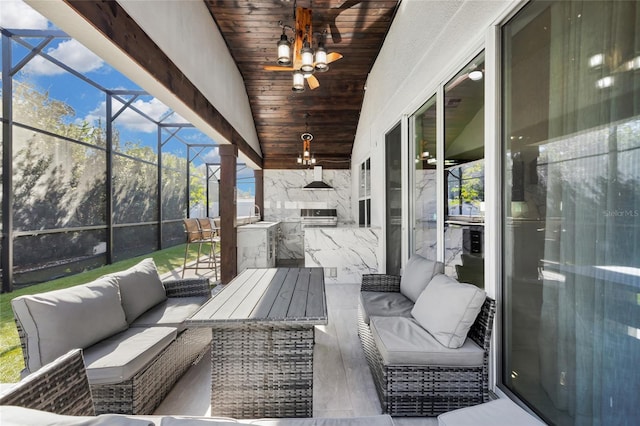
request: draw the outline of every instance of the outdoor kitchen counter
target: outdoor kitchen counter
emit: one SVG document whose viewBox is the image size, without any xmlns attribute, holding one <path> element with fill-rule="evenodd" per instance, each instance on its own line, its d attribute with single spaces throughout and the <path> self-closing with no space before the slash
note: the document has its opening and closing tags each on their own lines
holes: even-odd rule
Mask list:
<svg viewBox="0 0 640 426">
<path fill-rule="evenodd" d="M 360 227 L 356 225 L 340 225 L 336 227 L 310 227 L 304 228 L 304 251 L 305 267 L 324 267 L 325 283 L 359 283 L 363 274 L 376 273 L 380 272 L 382 263 L 381 228 L 375 227 Z"/>
<path fill-rule="evenodd" d="M 277 255 L 277 248 L 279 228 L 279 222 L 273 222 L 261 221 L 259 222 L 237 226 L 237 270 L 239 274 L 247 268 L 266 268 L 275 267 Z"/>
</svg>

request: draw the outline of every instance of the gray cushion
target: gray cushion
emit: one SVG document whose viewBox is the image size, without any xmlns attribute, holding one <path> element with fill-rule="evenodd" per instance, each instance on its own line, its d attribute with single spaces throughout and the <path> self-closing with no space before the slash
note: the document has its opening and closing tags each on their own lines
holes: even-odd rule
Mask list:
<svg viewBox="0 0 640 426">
<path fill-rule="evenodd" d="M 97 416 L 78 416 L 62 415 L 15 406 L 0 406 L 0 418 L 3 426 L 42 426 L 46 425 L 51 426 L 153 426 L 154 422 L 141 418 L 137 418 L 130 416 L 109 414 Z"/>
<path fill-rule="evenodd" d="M 415 302 L 435 274 L 443 272 L 443 264 L 439 262 L 428 260 L 419 255 L 414 254 L 409 260 L 405 267 L 400 280 L 400 292 L 412 301 Z"/>
<path fill-rule="evenodd" d="M 91 384 L 110 384 L 122 382 L 131 378 L 153 359 L 176 338 L 177 332 L 175 328 L 167 327 L 152 327 L 148 328 L 129 328 L 123 332 L 95 344 L 84 351 L 84 358 L 88 379 Z"/>
<path fill-rule="evenodd" d="M 414 303 L 410 300 L 400 293 L 394 292 L 380 292 L 362 291 L 360 294 L 360 310 L 363 315 L 364 322 L 368 325 L 370 316 L 397 316 L 410 317 Z"/>
<path fill-rule="evenodd" d="M 185 329 L 185 320 L 207 301 L 207 297 L 195 296 L 197 297 L 183 297 L 169 298 L 155 306 L 135 320 L 130 326 L 133 327 L 141 327 L 159 326 L 176 327 L 179 333 Z"/>
<path fill-rule="evenodd" d="M 221 426 L 228 425 L 236 425 L 240 423 L 236 420 L 231 418 L 225 418 L 217 417 L 211 418 L 203 417 L 169 416 L 163 416 L 160 426 L 212 426 L 217 425 Z"/>
<path fill-rule="evenodd" d="M 116 278 L 120 287 L 120 291 L 122 303 L 126 316 L 127 322 L 131 323 L 142 314 L 167 298 L 166 293 L 159 276 L 153 259 L 147 258 L 127 270 L 109 275 Z"/>
<path fill-rule="evenodd" d="M 468 366 L 483 366 L 484 351 L 469 338 L 460 348 L 452 349 L 445 347 L 436 340 L 430 333 L 425 330 L 412 318 L 390 317 L 371 317 L 370 327 L 377 347 L 383 359 L 384 365 L 401 365 Z"/>
<path fill-rule="evenodd" d="M 393 426 L 394 422 L 389 415 L 379 415 L 375 416 L 352 417 L 346 418 L 296 418 L 274 419 L 261 419 L 247 422 L 254 425 L 269 426 L 354 426 Z"/>
<path fill-rule="evenodd" d="M 486 298 L 486 294 L 484 290 L 470 284 L 459 283 L 453 278 L 441 274 L 434 277 L 417 300 L 411 313 L 418 323 L 436 338 L 443 345 L 450 348 L 458 348 L 464 344 L 468 331 L 479 313 Z"/>
<path fill-rule="evenodd" d="M 114 278 L 103 277 L 90 283 L 69 288 L 38 294 L 18 297 L 12 300 L 12 307 L 27 336 L 28 370 L 32 372 L 74 348 L 85 348 L 128 327 L 121 304 L 117 284 Z"/>
<path fill-rule="evenodd" d="M 545 424 L 535 418 L 509 399 L 503 398 L 474 406 L 455 410 L 442 414 L 438 416 L 438 426 L 444 426 L 540 426 Z"/>
</svg>

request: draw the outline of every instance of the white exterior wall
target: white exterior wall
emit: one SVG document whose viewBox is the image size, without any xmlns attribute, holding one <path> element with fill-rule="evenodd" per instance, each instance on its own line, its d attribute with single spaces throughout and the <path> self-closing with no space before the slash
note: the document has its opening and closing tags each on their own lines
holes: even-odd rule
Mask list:
<svg viewBox="0 0 640 426">
<path fill-rule="evenodd" d="M 384 171 L 384 134 L 402 119 L 403 114 L 410 115 L 434 94 L 438 85 L 452 77 L 462 66 L 484 47 L 485 34 L 495 20 L 504 13 L 504 9 L 515 2 L 509 1 L 484 1 L 478 0 L 447 1 L 403 0 L 377 59 L 367 81 L 366 91 L 352 154 L 352 172 L 356 170 L 360 163 L 371 155 L 373 170 Z M 380 197 L 374 197 L 372 208 L 373 224 L 381 226 L 384 219 L 384 206 Z M 384 173 L 373 172 L 372 177 L 372 194 L 384 194 Z M 353 189 L 357 189 L 356 181 Z"/>
<path fill-rule="evenodd" d="M 383 254 L 382 265 L 386 251 L 385 242 L 385 134 L 398 123 L 402 123 L 403 199 L 403 259 L 408 258 L 409 194 L 408 176 L 413 165 L 408 163 L 409 143 L 409 117 L 438 91 L 442 97 L 442 85 L 451 78 L 480 51 L 485 49 L 485 199 L 488 210 L 485 217 L 485 250 L 487 261 L 485 265 L 485 288 L 490 296 L 499 299 L 499 287 L 501 262 L 499 226 L 500 168 L 499 123 L 497 70 L 499 57 L 496 26 L 525 1 L 471 0 L 447 1 L 403 0 L 369 77 L 352 155 L 352 176 L 356 177 L 360 163 L 370 156 L 372 174 L 372 226 L 382 227 L 381 249 Z M 499 333 L 494 333 L 490 361 L 490 386 L 496 393 L 503 394 L 495 387 L 497 370 L 497 337 Z M 358 186 L 357 177 L 352 182 L 353 200 L 357 203 Z M 440 253 L 443 246 L 443 225 L 439 223 L 438 236 Z M 442 184 L 438 183 L 438 200 L 444 197 Z M 443 146 L 438 146 L 438 157 L 443 157 Z M 500 319 L 496 317 L 496 331 L 500 326 Z M 442 105 L 438 105 L 440 115 L 443 110 Z M 353 204 L 353 212 L 357 211 L 357 204 Z M 439 127 L 443 123 L 439 117 Z"/>
<path fill-rule="evenodd" d="M 438 85 L 444 83 L 485 47 L 485 37 L 495 23 L 520 2 L 516 1 L 481 0 L 447 1 L 403 0 L 398 10 L 380 53 L 367 80 L 365 96 L 352 153 L 352 176 L 356 177 L 360 163 L 370 156 L 372 175 L 372 225 L 384 228 L 385 196 L 385 155 L 384 146 L 386 133 L 403 120 L 403 177 L 408 176 L 407 152 L 408 124 L 406 118 L 437 92 Z M 405 217 L 403 251 L 408 245 L 406 240 L 407 230 L 408 195 L 405 191 L 403 195 Z M 352 181 L 353 202 L 357 203 L 358 181 Z M 352 210 L 357 212 L 357 204 L 353 204 Z"/>
</svg>

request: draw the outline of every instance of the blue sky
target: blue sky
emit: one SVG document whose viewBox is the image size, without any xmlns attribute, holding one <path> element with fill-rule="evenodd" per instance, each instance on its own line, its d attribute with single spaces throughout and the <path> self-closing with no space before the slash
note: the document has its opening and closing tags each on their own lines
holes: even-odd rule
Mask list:
<svg viewBox="0 0 640 426">
<path fill-rule="evenodd" d="M 35 86 L 40 91 L 48 91 L 50 98 L 65 102 L 75 110 L 75 117 L 69 117 L 70 121 L 80 122 L 85 121 L 95 125 L 100 118 L 105 123 L 106 99 L 103 91 L 81 80 L 42 56 L 35 56 L 15 77 L 16 82 L 24 81 Z M 104 88 L 114 90 L 140 90 L 142 89 L 77 41 L 70 38 L 60 38 L 52 41 L 43 49 L 44 53 L 71 67 Z M 2 0 L 2 11 L 0 15 L 0 26 L 7 29 L 49 30 L 57 29 L 53 24 L 21 0 Z M 157 126 L 131 109 L 127 109 L 115 120 L 114 124 L 120 134 L 122 142 L 129 141 L 148 146 L 157 151 Z M 141 96 L 132 103 L 138 109 L 156 120 L 169 116 L 164 122 L 185 123 L 185 120 L 153 96 Z M 211 139 L 197 129 L 184 129 L 177 134 L 184 140 L 191 143 L 212 143 Z M 163 152 L 168 152 L 186 158 L 187 150 L 184 144 L 175 139 L 166 144 Z M 193 162 L 198 166 L 206 162 L 219 163 L 218 148 L 210 148 Z M 23 59 L 31 48 L 12 42 L 13 66 Z M 24 38 L 32 46 L 36 46 L 43 40 L 39 38 Z M 252 171 L 246 169 L 238 176 L 253 175 Z M 116 111 L 122 104 L 115 100 L 112 108 Z M 239 182 L 240 189 L 245 190 L 247 185 Z"/>
</svg>

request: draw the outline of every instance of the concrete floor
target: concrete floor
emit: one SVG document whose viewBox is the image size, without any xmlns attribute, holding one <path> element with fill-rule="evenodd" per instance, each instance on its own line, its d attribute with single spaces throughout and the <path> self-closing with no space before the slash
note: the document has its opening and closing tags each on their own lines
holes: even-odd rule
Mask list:
<svg viewBox="0 0 640 426">
<path fill-rule="evenodd" d="M 357 302 L 359 295 L 359 284 L 326 284 L 329 322 L 326 326 L 316 327 L 316 343 L 314 351 L 314 387 L 313 391 L 314 417 L 343 417 L 370 416 L 382 413 L 369 369 L 363 353 L 357 333 Z M 210 359 L 207 355 L 184 375 L 161 405 L 156 409 L 156 414 L 167 414 L 191 416 L 210 416 Z M 437 425 L 437 418 L 393 418 L 396 425 L 416 425 L 433 426 Z M 162 278 L 179 277 L 179 271 L 168 274 Z M 185 277 L 194 275 L 194 271 L 188 271 Z M 206 273 L 207 276 L 213 279 L 212 273 Z"/>
</svg>

